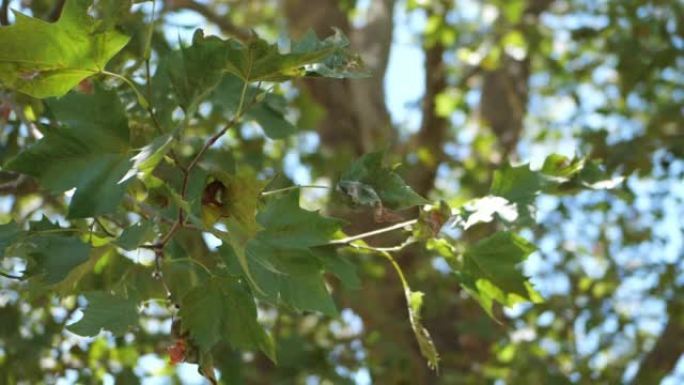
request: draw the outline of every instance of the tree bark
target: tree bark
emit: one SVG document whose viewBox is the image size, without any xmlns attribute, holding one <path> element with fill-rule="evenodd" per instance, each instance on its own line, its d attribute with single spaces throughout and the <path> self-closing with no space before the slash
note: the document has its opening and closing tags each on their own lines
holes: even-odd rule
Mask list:
<svg viewBox="0 0 684 385">
<path fill-rule="evenodd" d="M 635 385 L 648 384 L 659 384 L 665 376 L 672 372 L 676 365 L 679 359 L 684 353 L 684 306 L 679 301 L 678 296 L 667 304 L 668 320 L 664 329 L 651 350 L 645 354 L 638 371 L 631 383 Z"/>
<path fill-rule="evenodd" d="M 335 153 L 345 149 L 357 156 L 387 145 L 393 141 L 394 137 L 389 114 L 386 107 L 383 83 L 389 56 L 393 28 L 392 15 L 394 0 L 372 0 L 366 16 L 367 23 L 362 28 L 352 29 L 346 14 L 340 7 L 338 0 L 322 0 L 313 2 L 306 0 L 285 0 L 284 11 L 287 17 L 291 34 L 296 38 L 312 28 L 319 36 L 330 35 L 331 27 L 337 27 L 350 37 L 353 49 L 360 53 L 372 75 L 369 79 L 354 79 L 332 83 L 315 79 L 307 79 L 299 82 L 326 111 L 326 115 L 317 127 L 324 150 L 335 149 Z"/>
</svg>

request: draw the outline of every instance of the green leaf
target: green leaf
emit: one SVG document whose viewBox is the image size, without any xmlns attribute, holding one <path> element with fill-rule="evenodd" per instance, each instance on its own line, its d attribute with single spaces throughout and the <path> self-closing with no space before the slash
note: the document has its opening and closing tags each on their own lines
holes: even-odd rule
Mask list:
<svg viewBox="0 0 684 385">
<path fill-rule="evenodd" d="M 261 126 L 267 136 L 271 139 L 282 139 L 296 132 L 296 127 L 289 121 L 285 117 L 287 102 L 283 96 L 275 93 L 267 93 L 261 98 L 257 98 L 257 94 L 261 91 L 255 87 L 249 87 L 244 98 L 248 101 L 256 100 L 249 109 L 246 110 L 244 118 L 249 121 L 254 121 Z M 244 83 L 241 79 L 233 75 L 227 74 L 214 91 L 212 98 L 216 105 L 224 109 L 224 115 L 231 116 L 235 114 L 239 105 L 242 90 Z"/>
<path fill-rule="evenodd" d="M 223 247 L 219 250 L 229 265 L 233 265 L 229 259 L 234 258 L 247 263 L 247 268 L 243 267 L 243 271 L 251 273 L 251 279 L 261 293 L 274 303 L 284 303 L 300 310 L 320 311 L 325 314 L 336 315 L 337 311 L 324 282 L 322 261 L 312 252 L 312 247 L 325 245 L 339 232 L 342 221 L 337 219 L 324 217 L 315 212 L 304 210 L 299 207 L 299 191 L 292 192 L 270 199 L 257 216 L 257 227 L 262 229 L 254 235 L 240 233 L 240 227 L 229 225 L 235 221 L 227 221 L 229 232 L 241 241 L 229 243 L 232 247 Z"/>
<path fill-rule="evenodd" d="M 144 178 L 153 172 L 156 167 L 172 147 L 173 141 L 172 135 L 168 134 L 164 135 L 161 135 L 145 146 L 131 159 L 133 165 L 122 178 L 119 183 L 122 183 L 127 181 L 134 176 L 139 174 L 141 178 Z"/>
<path fill-rule="evenodd" d="M 246 277 L 256 289 L 260 290 L 251 273 L 245 250 L 250 239 L 254 238 L 259 230 L 259 226 L 256 220 L 258 200 L 264 183 L 259 181 L 250 169 L 240 169 L 237 174 L 233 176 L 221 173 L 215 174 L 223 184 L 225 188 L 222 198 L 225 206 L 221 208 L 223 215 L 229 217 L 225 222 L 228 232 L 219 234 L 224 243 L 230 245 Z"/>
<path fill-rule="evenodd" d="M 207 352 L 220 341 L 224 340 L 229 343 L 235 348 L 260 348 L 271 360 L 275 361 L 275 350 L 272 340 L 257 320 L 257 312 L 253 297 L 244 286 L 233 280 L 225 278 L 214 278 L 199 286 L 195 287 L 183 298 L 179 315 L 182 321 L 183 329 L 189 332 L 191 336 L 202 352 Z"/>
<path fill-rule="evenodd" d="M 257 37 L 253 38 L 245 43 L 230 39 L 224 40 L 214 36 L 204 36 L 203 30 L 197 30 L 194 35 L 192 45 L 171 53 L 162 60 L 155 75 L 155 100 L 167 113 L 173 108 L 167 108 L 171 102 L 169 94 L 175 95 L 176 103 L 187 112 L 194 112 L 197 106 L 219 83 L 225 74 L 230 74 L 240 80 L 239 88 L 230 94 L 230 99 L 240 98 L 244 82 L 279 82 L 310 74 L 343 77 L 348 73 L 337 73 L 336 69 L 323 63 L 333 54 L 342 57 L 341 49 L 349 43 L 346 39 L 338 38 L 324 41 L 319 44 L 296 44 L 292 53 L 281 53 L 277 46 Z M 259 122 L 270 137 L 284 137 L 282 130 L 290 131 L 293 127 L 274 110 L 272 103 L 267 101 L 257 108 L 251 117 Z M 307 71 L 308 65 L 321 64 L 321 72 Z M 252 100 L 256 88 L 252 88 L 245 99 Z"/>
<path fill-rule="evenodd" d="M 4 255 L 4 251 L 16 241 L 19 237 L 22 232 L 20 227 L 14 222 L 10 222 L 0 226 L 0 260 Z"/>
<path fill-rule="evenodd" d="M 318 63 L 307 66 L 307 76 L 318 76 L 336 78 L 362 78 L 369 77 L 370 73 L 365 70 L 361 58 L 357 55 L 350 53 L 348 49 L 350 42 L 339 29 L 335 28 L 335 34 L 321 41 L 311 29 L 298 41 L 293 43 L 292 50 L 293 53 L 303 53 L 321 50 L 330 49 L 331 53 Z"/>
<path fill-rule="evenodd" d="M 182 321 L 183 329 L 190 332 L 194 342 L 200 348 L 201 352 L 208 352 L 221 338 L 222 315 L 227 309 L 223 309 L 224 301 L 221 289 L 213 280 L 207 284 L 193 288 L 182 300 L 181 308 L 179 314 Z"/>
<path fill-rule="evenodd" d="M 429 203 L 428 201 L 416 193 L 404 182 L 400 176 L 391 169 L 382 165 L 385 152 L 380 151 L 365 155 L 353 163 L 349 169 L 343 174 L 338 185 L 341 190 L 351 198 L 354 203 L 364 205 L 376 206 L 379 200 L 383 206 L 391 209 L 398 210 Z"/>
<path fill-rule="evenodd" d="M 476 297 L 488 314 L 492 315 L 493 302 L 496 301 L 505 306 L 509 306 L 521 301 L 528 300 L 535 302 L 541 301 L 541 297 L 534 289 L 528 279 L 520 270 L 519 265 L 535 250 L 534 246 L 518 235 L 508 232 L 499 232 L 470 246 L 465 252 L 462 270 L 456 273 L 465 289 Z"/>
<path fill-rule="evenodd" d="M 421 353 L 428 363 L 428 366 L 432 369 L 438 369 L 440 357 L 428 330 L 423 325 L 421 319 L 421 311 L 423 303 L 423 298 L 424 294 L 421 292 L 413 291 L 409 288 L 405 286 L 405 294 L 407 299 L 409 311 L 409 317 L 412 328 L 420 349 Z"/>
<path fill-rule="evenodd" d="M 93 1 L 87 0 L 67 0 L 60 18 L 56 23 L 49 23 L 39 19 L 26 16 L 16 12 L 16 23 L 11 26 L 0 28 L 0 44 L 3 48 L 0 52 L 0 86 L 8 87 L 38 98 L 64 95 L 85 78 L 101 72 L 109 60 L 127 44 L 129 38 L 114 30 L 101 28 L 100 23 L 88 16 L 88 9 Z"/>
<path fill-rule="evenodd" d="M 216 87 L 223 76 L 226 66 L 227 42 L 215 36 L 204 37 L 202 30 L 198 29 L 194 34 L 192 46 L 186 47 L 181 46 L 179 50 L 169 53 L 161 62 L 155 76 L 158 82 L 165 78 L 170 82 L 172 92 L 176 96 L 177 102 L 186 112 L 195 110 L 198 104 Z"/>
<path fill-rule="evenodd" d="M 306 76 L 305 65 L 321 62 L 325 58 L 334 52 L 333 45 L 322 47 L 309 47 L 290 53 L 281 54 L 276 44 L 270 44 L 260 38 L 255 38 L 244 44 L 234 41 L 228 41 L 226 54 L 227 60 L 226 70 L 246 82 L 267 81 L 282 81 L 297 77 Z"/>
<path fill-rule="evenodd" d="M 125 250 L 135 250 L 146 241 L 150 240 L 154 235 L 154 222 L 147 220 L 143 220 L 133 225 L 126 227 L 116 242 L 117 245 Z"/>
<path fill-rule="evenodd" d="M 333 246 L 319 246 L 310 249 L 314 255 L 320 262 L 325 270 L 335 275 L 347 289 L 359 289 L 361 286 L 361 280 L 357 272 L 356 265 L 344 256 L 340 255 L 341 250 Z"/>
<path fill-rule="evenodd" d="M 321 263 L 309 248 L 328 244 L 339 231 L 343 222 L 339 219 L 324 217 L 315 212 L 299 208 L 299 191 L 293 191 L 269 200 L 264 208 L 257 216 L 258 223 L 263 228 L 247 246 L 247 254 L 250 266 L 258 283 L 275 302 L 281 301 L 298 309 L 319 311 L 329 315 L 336 315 L 337 311 L 323 280 Z"/>
<path fill-rule="evenodd" d="M 115 92 L 97 89 L 94 95 L 72 93 L 61 99 L 49 101 L 48 106 L 63 126 L 46 132 L 45 137 L 21 153 L 7 164 L 7 168 L 36 177 L 44 187 L 54 192 L 62 192 L 75 187 L 76 191 L 69 206 L 69 218 L 78 218 L 95 216 L 115 211 L 124 194 L 125 184 L 119 182 L 130 167 L 129 152 L 129 130 L 125 112 Z"/>
<path fill-rule="evenodd" d="M 94 336 L 100 333 L 102 329 L 110 331 L 116 336 L 120 336 L 126 333 L 130 328 L 138 325 L 138 317 L 137 301 L 116 296 L 103 292 L 91 292 L 84 295 L 88 302 L 88 306 L 84 312 L 83 318 L 73 324 L 67 326 L 67 329 L 76 334 L 85 337 Z"/>
<path fill-rule="evenodd" d="M 29 275 L 38 276 L 48 285 L 54 284 L 61 281 L 76 267 L 87 260 L 91 249 L 88 245 L 81 242 L 78 238 L 72 237 L 65 237 L 54 235 L 33 236 L 24 243 L 28 254 L 35 262 L 35 266 L 31 266 L 28 271 Z"/>
<path fill-rule="evenodd" d="M 249 242 L 246 250 L 250 266 L 250 270 L 259 286 L 273 303 L 283 303 L 303 311 L 317 311 L 330 316 L 337 316 L 337 310 L 324 281 L 321 262 L 306 248 L 282 248 L 256 239 Z"/>
<path fill-rule="evenodd" d="M 546 175 L 559 178 L 568 179 L 579 173 L 584 168 L 585 162 L 585 158 L 579 158 L 571 159 L 563 155 L 557 154 L 551 154 L 546 158 L 540 171 Z"/>
<path fill-rule="evenodd" d="M 544 178 L 537 172 L 530 170 L 529 165 L 513 166 L 506 164 L 496 171 L 495 171 L 491 188 L 491 194 L 505 198 L 510 201 L 521 204 L 531 204 L 538 193 L 544 185 Z"/>
<path fill-rule="evenodd" d="M 316 212 L 306 210 L 299 208 L 299 191 L 295 190 L 277 197 L 270 199 L 264 208 L 257 216 L 257 220 L 263 229 L 257 236 L 258 242 L 267 242 L 279 248 L 305 248 L 327 244 L 340 229 L 344 222 L 339 219 L 322 216 Z"/>
<path fill-rule="evenodd" d="M 588 162 L 583 158 L 577 158 L 571 159 L 565 156 L 557 154 L 552 154 L 547 157 L 540 171 L 533 170 L 526 164 L 518 166 L 505 165 L 494 173 L 490 194 L 502 197 L 518 205 L 518 209 L 524 219 L 530 220 L 531 216 L 529 210 L 533 203 L 536 196 L 540 193 L 554 194 L 558 195 L 576 192 L 583 189 L 596 189 L 613 188 L 623 181 L 623 177 L 610 178 L 601 168 L 597 161 Z"/>
</svg>

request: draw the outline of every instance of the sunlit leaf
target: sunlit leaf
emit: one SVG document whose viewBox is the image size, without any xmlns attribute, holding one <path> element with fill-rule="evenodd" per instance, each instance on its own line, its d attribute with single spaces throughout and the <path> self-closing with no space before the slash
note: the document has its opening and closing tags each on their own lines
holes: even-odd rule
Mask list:
<svg viewBox="0 0 684 385">
<path fill-rule="evenodd" d="M 11 88 L 38 98 L 64 95 L 84 79 L 102 71 L 109 60 L 128 43 L 129 38 L 117 31 L 106 28 L 102 29 L 97 21 L 91 18 L 87 12 L 93 0 L 67 0 L 59 20 L 52 24 L 39 19 L 26 16 L 20 13 L 15 13 L 16 21 L 14 25 L 0 28 L 0 44 L 3 48 L 0 52 L 0 86 Z"/>
</svg>

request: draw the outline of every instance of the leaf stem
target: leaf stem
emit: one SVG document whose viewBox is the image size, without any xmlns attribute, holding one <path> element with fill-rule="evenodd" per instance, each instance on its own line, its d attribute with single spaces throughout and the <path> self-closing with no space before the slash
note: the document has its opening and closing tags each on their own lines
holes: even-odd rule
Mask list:
<svg viewBox="0 0 684 385">
<path fill-rule="evenodd" d="M 378 229 L 348 237 L 331 241 L 327 245 L 350 245 L 354 241 L 370 237 L 388 232 L 408 226 L 413 225 L 417 223 L 418 219 L 412 219 L 410 220 L 404 221 L 387 227 Z"/>
<path fill-rule="evenodd" d="M 263 196 L 267 196 L 276 194 L 293 190 L 300 189 L 308 188 L 323 189 L 331 189 L 333 188 L 329 186 L 315 185 L 296 185 L 294 186 L 290 186 L 288 187 L 261 192 L 262 197 Z"/>
<path fill-rule="evenodd" d="M 384 252 L 395 252 L 403 250 L 407 246 L 418 242 L 410 237 L 400 244 L 396 246 L 388 247 L 378 247 L 370 246 L 365 244 L 351 243 L 348 245 L 356 248 L 365 249 L 369 250 L 383 253 Z"/>
<path fill-rule="evenodd" d="M 193 263 L 201 267 L 209 276 L 213 276 L 214 275 L 209 268 L 199 261 L 195 259 L 187 257 L 188 258 L 180 258 L 171 260 L 171 262 L 183 262 L 188 261 Z"/>
<path fill-rule="evenodd" d="M 97 224 L 102 230 L 106 235 L 112 238 L 116 238 L 117 236 L 108 230 L 101 221 L 98 217 L 94 217 L 94 220 Z"/>
<path fill-rule="evenodd" d="M 144 109 L 149 110 L 150 106 L 150 102 L 145 96 L 138 88 L 133 81 L 129 79 L 125 76 L 115 73 L 103 70 L 100 73 L 107 76 L 113 77 L 117 79 L 121 80 L 129 86 L 133 90 L 137 97 L 140 104 Z"/>
</svg>

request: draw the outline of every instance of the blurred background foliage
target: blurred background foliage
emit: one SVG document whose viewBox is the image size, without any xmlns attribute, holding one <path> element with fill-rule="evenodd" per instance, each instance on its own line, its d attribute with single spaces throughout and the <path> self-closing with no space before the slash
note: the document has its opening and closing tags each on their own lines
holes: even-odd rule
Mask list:
<svg viewBox="0 0 684 385">
<path fill-rule="evenodd" d="M 345 32 L 373 74 L 372 78 L 335 81 L 301 80 L 276 87 L 277 107 L 285 112 L 297 133 L 281 141 L 266 139 L 256 117 L 229 133 L 224 143 L 234 163 L 251 165 L 266 177 L 281 174 L 298 183 L 330 184 L 356 156 L 384 148 L 415 191 L 433 200 L 444 199 L 453 207 L 488 193 L 494 171 L 507 162 L 530 162 L 538 168 L 547 154 L 579 155 L 602 161 L 611 172 L 627 177 L 616 190 L 536 197 L 534 218 L 522 233 L 539 247 L 524 267 L 546 302 L 496 310 L 502 323 L 492 320 L 458 285 L 440 256 L 409 247 L 397 257 L 414 289 L 425 292 L 423 318 L 442 356 L 439 374 L 426 367 L 407 321 L 403 292 L 390 267 L 377 257 L 353 255 L 360 281 L 329 281 L 341 314 L 338 318 L 262 307 L 260 317 L 277 339 L 279 366 L 259 354 L 228 351 L 214 358 L 225 384 L 638 384 L 684 384 L 684 365 L 677 366 L 684 349 L 683 256 L 684 174 L 684 3 L 676 0 L 214 0 L 158 0 L 153 55 L 159 56 L 191 37 L 196 26 L 209 33 L 245 39 L 252 29 L 269 41 L 282 42 L 285 36 L 299 37 L 310 29 L 326 37 L 334 26 Z M 202 383 L 193 365 L 170 366 L 165 349 L 171 344 L 169 311 L 152 302 L 144 308 L 141 332 L 115 338 L 106 334 L 86 340 L 61 329 L 79 310 L 77 297 L 34 296 L 14 280 L 0 278 L 0 384 L 123 384 Z M 43 193 L 33 181 L 0 172 L 0 220 L 62 215 L 66 209 L 64 198 Z M 30 123 L 43 113 L 40 103 L 27 97 L 0 94 L 0 161 L 7 161 L 31 138 Z M 134 38 L 111 65 L 117 68 L 132 66 L 143 50 L 152 3 L 100 0 L 95 11 L 119 12 L 118 27 Z M 2 1 L 0 23 L 11 24 L 14 18 L 8 7 L 47 20 L 57 20 L 60 0 Z M 225 120 L 219 95 L 202 104 L 190 130 L 198 139 L 207 136 Z M 373 228 L 371 214 L 359 212 L 352 217 L 351 234 Z M 307 200 L 327 204 L 326 192 L 306 191 Z M 393 245 L 392 238 L 378 238 L 373 244 Z M 12 268 L 13 260 L 5 259 L 2 266 Z"/>
</svg>

